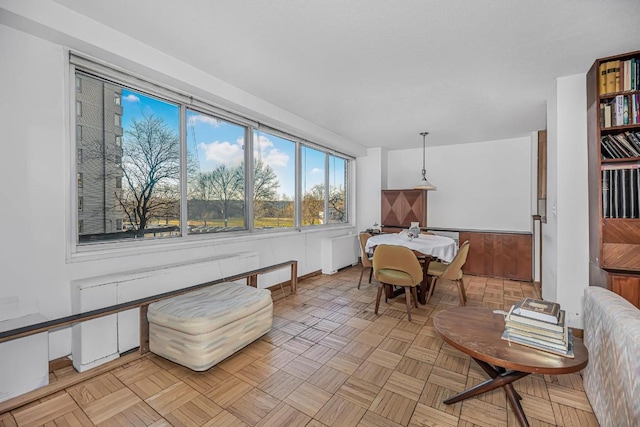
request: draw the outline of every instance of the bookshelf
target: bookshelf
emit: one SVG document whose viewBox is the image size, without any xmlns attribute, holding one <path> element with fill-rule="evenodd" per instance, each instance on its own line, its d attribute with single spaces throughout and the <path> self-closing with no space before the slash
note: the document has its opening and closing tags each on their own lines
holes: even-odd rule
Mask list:
<svg viewBox="0 0 640 427">
<path fill-rule="evenodd" d="M 605 287 L 619 294 L 640 308 L 640 50 L 596 60 L 587 75 L 587 95 L 589 198 L 590 284 Z"/>
</svg>

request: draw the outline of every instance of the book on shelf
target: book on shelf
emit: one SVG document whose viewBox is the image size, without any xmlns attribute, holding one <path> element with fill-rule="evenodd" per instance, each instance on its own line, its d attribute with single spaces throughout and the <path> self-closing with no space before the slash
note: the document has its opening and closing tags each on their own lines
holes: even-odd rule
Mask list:
<svg viewBox="0 0 640 427">
<path fill-rule="evenodd" d="M 640 213 L 640 206 L 638 206 L 638 193 L 639 189 L 638 184 L 638 169 L 630 169 L 629 172 L 630 176 L 629 180 L 630 188 L 630 218 L 638 218 Z"/>
<path fill-rule="evenodd" d="M 601 144 L 606 147 L 607 153 L 611 155 L 610 159 L 611 158 L 620 158 L 625 157 L 619 149 L 616 143 L 612 139 L 609 135 L 606 135 L 601 138 Z"/>
<path fill-rule="evenodd" d="M 620 175 L 621 192 L 620 190 L 621 206 L 622 206 L 621 211 L 622 218 L 627 218 L 629 209 L 628 202 L 628 184 L 627 169 L 620 169 Z"/>
<path fill-rule="evenodd" d="M 621 62 L 620 60 L 616 60 L 615 62 L 614 60 L 614 80 L 615 78 L 614 92 L 620 92 L 622 88 L 621 83 Z"/>
<path fill-rule="evenodd" d="M 514 314 L 540 320 L 557 324 L 560 307 L 559 303 L 539 299 L 529 298 L 525 298 L 513 312 Z"/>
<path fill-rule="evenodd" d="M 603 126 L 604 128 L 608 128 L 612 126 L 611 117 L 611 107 L 610 103 L 605 103 L 604 106 L 604 119 Z"/>
<path fill-rule="evenodd" d="M 606 170 L 602 170 L 602 214 L 603 218 L 610 218 L 609 205 L 609 179 L 610 171 Z"/>
<path fill-rule="evenodd" d="M 620 133 L 613 136 L 620 144 L 625 150 L 625 153 L 628 154 L 628 157 L 640 157 L 640 152 L 636 149 L 634 144 L 627 140 L 625 133 Z"/>
<path fill-rule="evenodd" d="M 617 163 L 615 164 L 605 164 L 601 165 L 602 180 L 602 213 L 604 218 L 640 218 L 640 163 L 623 164 Z"/>
<path fill-rule="evenodd" d="M 615 92 L 615 84 L 616 80 L 615 75 L 616 72 L 615 61 L 609 61 L 605 63 L 606 71 L 606 89 L 605 93 L 611 93 Z"/>
<path fill-rule="evenodd" d="M 635 147 L 636 151 L 640 152 L 640 139 L 633 132 L 627 131 L 624 133 L 627 140 Z"/>
<path fill-rule="evenodd" d="M 541 329 L 558 332 L 562 332 L 565 325 L 565 311 L 561 309 L 559 312 L 557 323 L 552 323 L 515 314 L 514 310 L 520 306 L 521 302 L 516 302 L 511 308 L 505 319 L 505 324 L 508 326 L 512 326 L 517 327 L 517 325 L 523 324 L 537 327 Z"/>
<path fill-rule="evenodd" d="M 607 69 L 607 63 L 603 62 L 599 64 L 599 94 L 601 95 L 607 92 L 606 77 L 607 77 L 606 73 Z"/>
<path fill-rule="evenodd" d="M 544 344 L 540 344 L 524 338 L 510 334 L 509 331 L 505 330 L 501 338 L 508 341 L 512 343 L 520 344 L 525 346 L 543 351 L 561 356 L 570 358 L 574 358 L 573 343 L 573 336 L 570 330 L 568 333 L 568 344 L 566 350 L 554 348 Z"/>
<path fill-rule="evenodd" d="M 601 155 L 603 159 L 612 159 L 617 158 L 615 154 L 611 151 L 607 145 L 604 140 L 601 140 Z"/>
<path fill-rule="evenodd" d="M 611 193 L 611 197 L 612 201 L 611 206 L 613 209 L 611 216 L 613 218 L 620 218 L 620 198 L 617 196 L 620 191 L 620 178 L 617 171 L 612 171 L 611 175 L 613 176 L 613 193 Z"/>
<path fill-rule="evenodd" d="M 624 125 L 623 117 L 624 97 L 623 95 L 616 95 L 611 102 L 612 106 L 612 126 L 620 126 Z"/>
<path fill-rule="evenodd" d="M 629 121 L 629 97 L 625 96 L 623 96 L 623 124 L 627 126 L 630 122 Z"/>
</svg>

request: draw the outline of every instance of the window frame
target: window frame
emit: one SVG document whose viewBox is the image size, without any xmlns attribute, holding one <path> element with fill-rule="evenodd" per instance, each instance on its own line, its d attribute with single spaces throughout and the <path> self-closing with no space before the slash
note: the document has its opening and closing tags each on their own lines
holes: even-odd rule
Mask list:
<svg viewBox="0 0 640 427">
<path fill-rule="evenodd" d="M 206 102 L 175 91 L 124 70 L 69 52 L 70 120 L 70 127 L 76 131 L 70 134 L 70 176 L 77 179 L 71 181 L 69 209 L 70 239 L 69 258 L 86 253 L 125 253 L 127 249 L 137 250 L 143 247 L 165 247 L 169 245 L 191 242 L 198 244 L 214 239 L 221 240 L 231 237 L 236 238 L 241 235 L 257 235 L 292 232 L 311 229 L 317 231 L 338 227 L 353 226 L 353 219 L 349 208 L 355 196 L 350 185 L 349 179 L 355 157 L 335 152 L 329 148 L 249 118 L 235 114 Z M 82 80 L 76 71 L 155 98 L 179 105 L 180 173 L 180 232 L 178 236 L 156 239 L 109 240 L 87 243 L 79 243 L 79 234 L 78 201 L 83 187 L 78 185 L 78 147 L 75 139 L 82 140 L 82 126 L 77 124 L 76 107 L 77 103 L 76 94 L 83 91 Z M 244 196 L 246 230 L 196 235 L 187 233 L 188 214 L 187 209 L 187 170 L 185 166 L 187 157 L 186 130 L 186 112 L 187 108 L 244 127 L 245 192 Z M 253 168 L 245 165 L 253 165 L 254 131 L 268 133 L 291 141 L 295 144 L 294 173 L 295 202 L 294 207 L 294 226 L 278 228 L 255 228 L 253 198 Z M 324 219 L 323 224 L 311 226 L 302 226 L 302 205 L 301 152 L 303 145 L 323 152 L 325 157 L 324 184 Z M 333 223 L 328 222 L 329 208 L 329 155 L 336 155 L 345 160 L 345 222 Z M 116 140 L 122 139 L 122 135 L 116 135 Z"/>
</svg>

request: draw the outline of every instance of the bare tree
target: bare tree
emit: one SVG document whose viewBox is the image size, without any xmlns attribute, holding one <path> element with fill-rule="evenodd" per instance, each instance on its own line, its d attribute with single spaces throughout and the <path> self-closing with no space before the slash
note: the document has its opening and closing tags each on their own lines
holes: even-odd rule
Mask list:
<svg viewBox="0 0 640 427">
<path fill-rule="evenodd" d="M 320 219 L 324 211 L 324 184 L 318 184 L 310 188 L 303 196 L 302 207 L 303 225 L 315 225 L 316 223 L 320 223 Z"/>
<path fill-rule="evenodd" d="M 345 207 L 345 192 L 342 187 L 330 186 L 329 197 L 329 222 L 343 222 L 345 219 L 346 208 Z"/>
<path fill-rule="evenodd" d="M 268 202 L 276 201 L 278 195 L 277 191 L 280 186 L 277 175 L 271 166 L 270 166 L 259 159 L 254 161 L 254 192 L 253 196 L 254 206 L 254 217 L 264 217 L 267 211 Z"/>
<path fill-rule="evenodd" d="M 211 171 L 203 174 L 202 178 L 205 182 L 212 200 L 217 200 L 221 205 L 221 213 L 223 218 L 224 226 L 228 226 L 229 205 L 232 200 L 242 200 L 244 197 L 244 177 L 241 167 L 229 167 L 223 164 Z"/>
<path fill-rule="evenodd" d="M 179 137 L 171 127 L 162 119 L 152 115 L 144 115 L 139 119 L 134 119 L 124 134 L 122 148 L 122 167 L 123 175 L 122 194 L 115 194 L 130 223 L 134 225 L 140 233 L 143 233 L 151 219 L 166 216 L 168 212 L 173 212 L 179 198 L 180 158 L 179 147 Z"/>
</svg>

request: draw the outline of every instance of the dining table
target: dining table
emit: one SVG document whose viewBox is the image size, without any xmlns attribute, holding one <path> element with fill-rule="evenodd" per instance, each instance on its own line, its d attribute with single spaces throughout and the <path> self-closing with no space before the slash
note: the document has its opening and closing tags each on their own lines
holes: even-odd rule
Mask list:
<svg viewBox="0 0 640 427">
<path fill-rule="evenodd" d="M 403 246 L 413 250 L 421 261 L 423 268 L 423 279 L 418 289 L 418 300 L 422 305 L 426 304 L 426 297 L 429 285 L 427 271 L 431 259 L 438 259 L 447 263 L 452 261 L 457 253 L 458 247 L 455 240 L 450 237 L 432 234 L 421 234 L 417 237 L 412 238 L 408 238 L 406 233 L 384 233 L 372 236 L 368 239 L 365 245 L 365 251 L 370 254 L 374 252 L 376 246 L 384 244 L 391 245 Z M 391 293 L 387 293 L 387 298 L 393 298 L 395 295 Z"/>
</svg>

